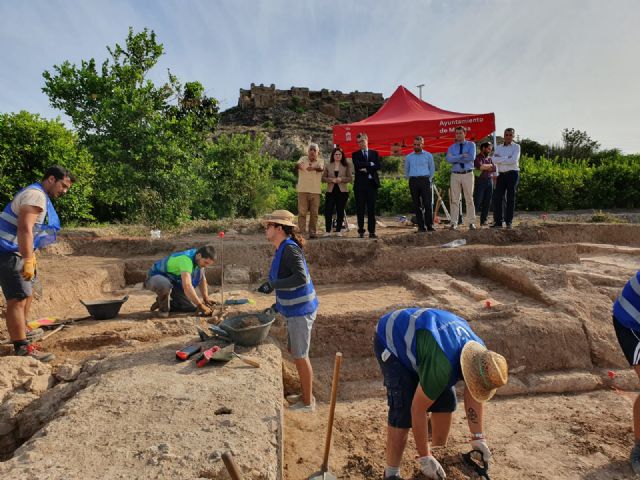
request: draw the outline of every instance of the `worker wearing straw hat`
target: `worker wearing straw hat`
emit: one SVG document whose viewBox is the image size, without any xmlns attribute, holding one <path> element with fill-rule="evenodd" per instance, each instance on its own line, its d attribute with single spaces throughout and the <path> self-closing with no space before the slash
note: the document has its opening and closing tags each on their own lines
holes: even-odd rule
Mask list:
<svg viewBox="0 0 640 480">
<path fill-rule="evenodd" d="M 269 294 L 275 290 L 276 298 L 275 308 L 286 320 L 290 351 L 300 378 L 301 395 L 293 395 L 287 398 L 292 404 L 289 409 L 301 412 L 313 412 L 315 408 L 315 400 L 312 393 L 313 377 L 313 370 L 308 356 L 309 352 L 312 326 L 316 317 L 318 302 L 303 252 L 305 241 L 296 231 L 293 214 L 286 210 L 277 210 L 263 218 L 262 222 L 265 227 L 265 234 L 276 250 L 271 266 L 268 279 L 257 288 L 260 293 Z"/>
<path fill-rule="evenodd" d="M 379 320 L 374 338 L 374 350 L 382 371 L 387 390 L 389 407 L 387 437 L 386 464 L 384 476 L 385 480 L 400 480 L 400 465 L 409 430 L 413 430 L 421 472 L 428 478 L 436 480 L 447 476 L 440 464 L 433 456 L 429 447 L 427 428 L 429 413 L 431 424 L 431 437 L 433 446 L 445 445 L 447 440 L 456 403 L 455 385 L 460 379 L 465 381 L 464 401 L 468 424 L 471 434 L 470 442 L 473 449 L 481 452 L 484 463 L 488 465 L 491 455 L 483 429 L 483 403 L 492 398 L 497 388 L 506 384 L 508 375 L 507 363 L 504 357 L 487 349 L 465 320 L 447 311 L 422 308 L 408 308 L 388 313 Z"/>
</svg>

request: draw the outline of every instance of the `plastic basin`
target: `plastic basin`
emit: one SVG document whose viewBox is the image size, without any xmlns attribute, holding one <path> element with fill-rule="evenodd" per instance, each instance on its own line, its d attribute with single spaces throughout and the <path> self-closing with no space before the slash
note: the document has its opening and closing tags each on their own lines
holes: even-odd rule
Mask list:
<svg viewBox="0 0 640 480">
<path fill-rule="evenodd" d="M 252 313 L 245 313 L 232 316 L 225 318 L 219 326 L 226 331 L 233 342 L 243 346 L 255 346 L 265 340 L 275 319 L 275 312 L 270 309 L 264 311 Z M 258 324 L 248 326 L 244 326 L 248 323 L 252 324 L 256 323 L 256 318 Z"/>
<path fill-rule="evenodd" d="M 118 300 L 100 300 L 80 301 L 87 309 L 90 315 L 97 320 L 103 320 L 115 318 L 118 314 L 123 304 L 128 300 L 128 296 L 126 296 L 122 299 Z"/>
</svg>

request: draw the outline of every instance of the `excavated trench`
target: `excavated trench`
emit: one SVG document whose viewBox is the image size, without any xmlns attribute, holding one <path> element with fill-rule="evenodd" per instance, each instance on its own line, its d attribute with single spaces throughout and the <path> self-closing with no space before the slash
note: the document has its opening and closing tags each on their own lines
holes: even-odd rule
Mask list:
<svg viewBox="0 0 640 480">
<path fill-rule="evenodd" d="M 612 381 L 606 372 L 626 367 L 610 324 L 610 303 L 627 279 L 640 268 L 640 227 L 633 225 L 599 225 L 565 224 L 506 231 L 439 232 L 431 236 L 392 233 L 375 242 L 348 238 L 311 241 L 306 256 L 321 302 L 313 333 L 310 356 L 315 372 L 314 392 L 320 402 L 328 401 L 335 351 L 344 353 L 334 447 L 335 469 L 347 478 L 368 478 L 381 466 L 363 454 L 384 434 L 385 393 L 370 343 L 378 317 L 393 309 L 411 306 L 429 306 L 450 310 L 467 319 L 489 347 L 506 356 L 511 370 L 510 383 L 498 393 L 502 396 L 587 392 L 609 387 Z M 35 365 L 24 370 L 31 384 L 22 384 L 19 375 L 6 381 L 0 418 L 0 449 L 7 460 L 14 450 L 26 442 L 54 419 L 67 414 L 66 403 L 93 383 L 97 372 L 105 376 L 111 369 L 101 361 L 114 354 L 142 358 L 144 349 L 194 335 L 193 318 L 182 316 L 168 320 L 155 319 L 147 310 L 153 297 L 139 285 L 152 261 L 172 251 L 211 242 L 211 236 L 201 235 L 156 241 L 127 238 L 96 238 L 85 235 L 73 235 L 42 260 L 46 283 L 43 297 L 34 303 L 34 316 L 58 316 L 81 319 L 87 315 L 77 299 L 131 296 L 118 319 L 105 322 L 80 320 L 50 339 L 45 346 L 59 356 L 50 372 Z M 305 478 L 318 460 L 318 452 L 310 452 L 299 432 L 324 432 L 324 406 L 312 420 L 306 420 L 298 414 L 286 414 L 284 440 L 280 426 L 270 430 L 277 449 L 262 459 L 272 463 L 267 476 L 252 475 L 250 459 L 240 462 L 248 478 Z M 253 298 L 256 304 L 227 309 L 227 313 L 267 307 L 273 299 L 253 293 L 254 288 L 267 273 L 272 252 L 262 236 L 224 240 L 225 291 Z M 286 328 L 279 320 L 271 330 L 272 343 L 282 349 L 282 378 L 284 394 L 299 391 L 294 365 L 286 352 Z M 636 379 L 621 370 L 615 380 L 618 388 L 636 388 Z M 220 283 L 221 265 L 209 270 L 207 278 L 214 291 Z M 468 241 L 464 247 L 443 250 L 440 245 L 462 236 Z M 206 478 L 220 478 L 218 466 L 198 471 Z M 20 463 L 5 462 L 5 472 L 21 472 Z M 57 265 L 64 252 L 65 272 L 46 267 Z M 274 355 L 257 350 L 254 354 Z"/>
</svg>

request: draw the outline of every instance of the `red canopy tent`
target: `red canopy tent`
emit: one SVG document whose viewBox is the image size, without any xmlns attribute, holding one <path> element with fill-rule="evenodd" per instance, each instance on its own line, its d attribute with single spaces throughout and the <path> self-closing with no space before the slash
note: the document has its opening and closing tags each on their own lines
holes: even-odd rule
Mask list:
<svg viewBox="0 0 640 480">
<path fill-rule="evenodd" d="M 333 142 L 342 147 L 348 157 L 358 148 L 356 141 L 357 134 L 362 132 L 368 134 L 369 148 L 378 151 L 381 156 L 390 155 L 393 143 L 400 143 L 403 154 L 409 153 L 412 149 L 413 138 L 419 134 L 425 138 L 425 150 L 433 153 L 445 151 L 455 140 L 455 128 L 460 125 L 467 128 L 466 139 L 474 141 L 478 141 L 495 131 L 495 113 L 473 114 L 452 112 L 441 109 L 421 100 L 404 87 L 400 85 L 393 94 L 375 114 L 363 120 L 353 123 L 333 126 Z"/>
</svg>

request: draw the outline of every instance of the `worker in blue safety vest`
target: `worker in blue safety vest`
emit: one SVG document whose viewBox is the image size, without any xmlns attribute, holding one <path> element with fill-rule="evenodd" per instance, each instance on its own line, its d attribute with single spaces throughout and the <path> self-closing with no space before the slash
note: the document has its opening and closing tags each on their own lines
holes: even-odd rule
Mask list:
<svg viewBox="0 0 640 480">
<path fill-rule="evenodd" d="M 51 361 L 54 355 L 40 351 L 28 340 L 26 323 L 32 301 L 33 285 L 37 275 L 36 251 L 56 241 L 57 233 L 60 229 L 60 221 L 51 200 L 58 198 L 67 193 L 74 181 L 73 175 L 64 167 L 54 166 L 47 169 L 41 181 L 31 184 L 18 192 L 0 214 L 0 286 L 7 302 L 6 321 L 7 329 L 16 355 L 33 357 L 41 361 Z"/>
<path fill-rule="evenodd" d="M 315 399 L 312 394 L 313 372 L 309 357 L 311 332 L 318 308 L 318 302 L 303 252 L 304 240 L 296 231 L 296 226 L 293 222 L 294 216 L 291 212 L 284 210 L 276 210 L 262 220 L 268 239 L 276 249 L 269 273 L 269 277 L 257 290 L 262 293 L 269 294 L 275 290 L 276 302 L 273 308 L 285 318 L 287 326 L 289 349 L 293 357 L 300 378 L 301 388 L 301 395 L 290 395 L 286 398 L 291 404 L 289 409 L 302 412 L 313 412 L 315 408 Z"/>
<path fill-rule="evenodd" d="M 465 383 L 464 402 L 471 439 L 471 447 L 479 453 L 487 469 L 491 455 L 483 428 L 483 404 L 495 394 L 497 388 L 506 384 L 508 376 L 507 362 L 504 357 L 487 349 L 465 320 L 447 311 L 424 308 L 407 308 L 388 313 L 379 319 L 374 340 L 374 352 L 381 368 L 388 396 L 388 418 L 385 480 L 400 480 L 400 465 L 407 440 L 409 429 L 413 430 L 421 472 L 428 478 L 436 480 L 446 477 L 444 469 L 432 454 L 429 445 L 427 430 L 428 418 L 431 425 L 431 439 L 434 447 L 446 444 L 457 402 L 454 386 L 461 379 Z"/>
</svg>

